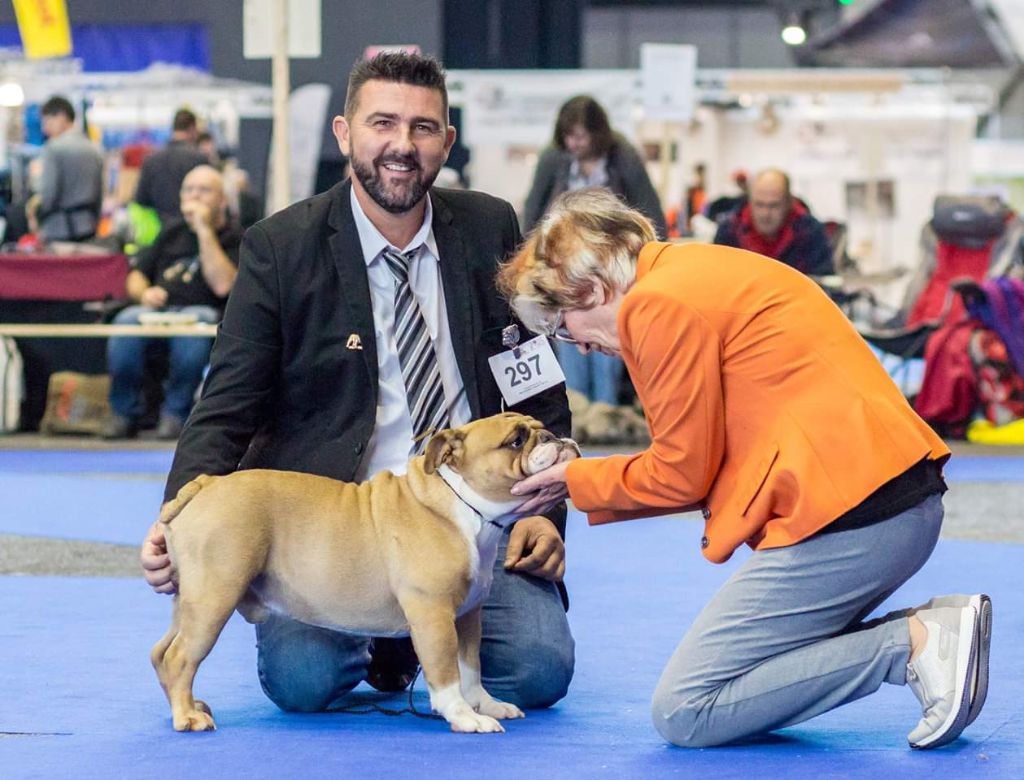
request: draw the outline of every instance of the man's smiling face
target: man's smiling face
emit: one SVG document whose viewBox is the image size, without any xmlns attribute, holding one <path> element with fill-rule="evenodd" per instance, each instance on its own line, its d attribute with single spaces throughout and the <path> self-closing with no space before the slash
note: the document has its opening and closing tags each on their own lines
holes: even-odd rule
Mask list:
<svg viewBox="0 0 1024 780">
<path fill-rule="evenodd" d="M 390 213 L 399 214 L 409 211 L 424 197 L 447 158 L 455 137 L 455 130 L 447 124 L 442 95 L 434 89 L 380 80 L 369 80 L 360 88 L 353 116 L 335 121 L 335 131 L 341 151 L 350 159 L 354 186 L 361 189 L 378 205 Z"/>
</svg>

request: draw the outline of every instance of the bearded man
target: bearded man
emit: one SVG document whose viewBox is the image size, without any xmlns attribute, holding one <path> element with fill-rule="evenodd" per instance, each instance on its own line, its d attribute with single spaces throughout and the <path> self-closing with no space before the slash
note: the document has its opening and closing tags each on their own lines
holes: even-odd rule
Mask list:
<svg viewBox="0 0 1024 780">
<path fill-rule="evenodd" d="M 515 321 L 493 285 L 497 266 L 521 241 L 516 215 L 508 203 L 480 193 L 431 188 L 454 142 L 443 71 L 434 59 L 401 53 L 386 53 L 357 64 L 350 75 L 344 115 L 332 121 L 341 152 L 350 158 L 353 178 L 256 223 L 244 236 L 238 273 L 211 356 L 211 364 L 202 395 L 181 434 L 166 487 L 165 501 L 198 474 L 225 474 L 244 467 L 300 471 L 354 482 L 386 469 L 403 474 L 410 455 L 418 452 L 427 429 L 457 425 L 501 411 L 501 397 L 487 358 L 502 350 L 502 331 Z M 500 545 L 491 593 L 483 609 L 482 684 L 495 696 L 524 708 L 549 706 L 565 695 L 574 667 L 574 644 L 566 618 L 563 586 L 565 505 L 549 513 L 519 520 Z M 400 691 L 412 681 L 416 660 L 408 641 L 348 635 L 274 615 L 257 626 L 259 679 L 268 697 L 286 711 L 320 711 L 344 705 L 344 695 L 363 680 L 382 690 Z M 557 385 L 510 408 L 537 418 L 559 436 L 568 436 L 571 422 L 563 385 Z M 173 593 L 176 585 L 160 524 L 153 524 L 140 554 L 148 582 L 158 593 Z"/>
</svg>

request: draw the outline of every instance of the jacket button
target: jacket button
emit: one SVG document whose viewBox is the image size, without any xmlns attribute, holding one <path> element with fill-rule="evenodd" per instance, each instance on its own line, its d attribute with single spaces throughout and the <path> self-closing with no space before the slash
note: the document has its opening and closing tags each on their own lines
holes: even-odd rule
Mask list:
<svg viewBox="0 0 1024 780">
<path fill-rule="evenodd" d="M 700 544 L 701 544 L 701 548 L 704 549 L 708 547 L 709 545 L 709 540 L 706 536 L 702 536 Z"/>
<path fill-rule="evenodd" d="M 355 445 L 353 449 L 355 454 L 358 455 L 362 454 L 364 449 L 364 445 L 361 441 Z"/>
<path fill-rule="evenodd" d="M 706 506 L 701 509 L 702 517 L 706 520 L 711 517 L 711 510 Z"/>
</svg>

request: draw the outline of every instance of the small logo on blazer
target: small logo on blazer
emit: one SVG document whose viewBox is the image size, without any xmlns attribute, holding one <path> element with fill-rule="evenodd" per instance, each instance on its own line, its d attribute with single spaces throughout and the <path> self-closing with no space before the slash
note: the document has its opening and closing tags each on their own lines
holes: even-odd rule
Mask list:
<svg viewBox="0 0 1024 780">
<path fill-rule="evenodd" d="M 361 337 L 357 334 L 354 333 L 349 335 L 346 345 L 346 348 L 350 350 L 362 350 L 363 346 L 361 342 Z"/>
</svg>

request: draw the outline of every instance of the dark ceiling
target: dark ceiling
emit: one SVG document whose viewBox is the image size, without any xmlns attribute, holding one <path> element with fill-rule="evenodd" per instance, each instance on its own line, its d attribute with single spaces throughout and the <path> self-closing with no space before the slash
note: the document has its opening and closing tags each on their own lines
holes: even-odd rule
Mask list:
<svg viewBox="0 0 1024 780">
<path fill-rule="evenodd" d="M 1015 64 L 1016 58 L 1007 48 L 998 46 L 999 30 L 975 9 L 969 0 L 885 0 L 857 19 L 814 36 L 797 54 L 800 64 L 852 67 L 933 67 L 976 68 L 997 67 Z"/>
</svg>

